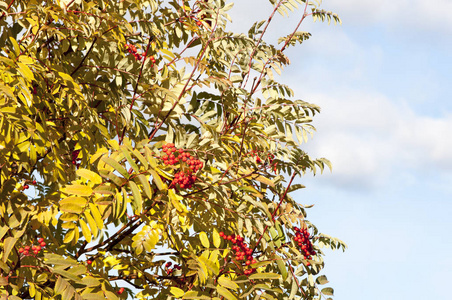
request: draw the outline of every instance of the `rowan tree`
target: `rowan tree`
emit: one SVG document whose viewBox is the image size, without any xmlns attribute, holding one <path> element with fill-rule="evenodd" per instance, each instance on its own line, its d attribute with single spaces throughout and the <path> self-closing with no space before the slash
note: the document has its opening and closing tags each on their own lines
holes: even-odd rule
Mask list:
<svg viewBox="0 0 452 300">
<path fill-rule="evenodd" d="M 306 218 L 306 207 L 298 203 L 292 193 L 304 187 L 299 181 L 308 172 L 316 173 L 331 165 L 325 158 L 313 159 L 301 148 L 315 129 L 310 122 L 320 107 L 295 98 L 293 90 L 273 77 L 291 62 L 284 51 L 307 40 L 311 34 L 298 30 L 306 19 L 340 22 L 337 15 L 320 9 L 318 2 L 301 0 L 269 0 L 274 9 L 268 19 L 254 23 L 246 35 L 227 31 L 228 11 L 233 5 L 222 0 L 184 1 L 139 0 L 59 1 L 9 0 L 0 2 L 0 240 L 0 299 L 229 299 L 321 299 L 333 294 L 332 289 L 320 287 L 328 281 L 323 274 L 323 247 L 346 249 L 344 243 L 321 233 Z M 290 11 L 299 14 L 300 22 L 274 45 L 264 39 L 268 26 L 280 26 L 272 22 L 276 13 L 286 14 Z"/>
</svg>

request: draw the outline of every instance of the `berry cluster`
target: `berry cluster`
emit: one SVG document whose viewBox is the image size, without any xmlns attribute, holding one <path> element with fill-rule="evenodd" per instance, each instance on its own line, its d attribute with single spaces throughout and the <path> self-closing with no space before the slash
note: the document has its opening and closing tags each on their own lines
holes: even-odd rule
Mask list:
<svg viewBox="0 0 452 300">
<path fill-rule="evenodd" d="M 74 150 L 72 153 L 72 164 L 77 166 L 78 168 L 80 165 L 81 159 L 77 158 L 80 152 L 80 150 Z"/>
<path fill-rule="evenodd" d="M 24 184 L 26 185 L 23 185 L 22 189 L 25 189 L 23 190 L 28 189 L 29 189 L 29 185 L 28 184 Z M 32 183 L 34 185 L 38 184 L 37 183 L 36 180 L 33 180 Z"/>
<path fill-rule="evenodd" d="M 170 275 L 176 270 L 181 270 L 181 266 L 177 264 L 174 265 L 173 268 L 171 268 L 172 262 L 168 262 L 165 264 L 165 268 L 168 275 Z"/>
<path fill-rule="evenodd" d="M 154 57 L 155 56 L 150 56 L 149 58 L 151 61 L 153 66 L 156 62 L 156 61 Z"/>
<path fill-rule="evenodd" d="M 126 44 L 125 47 L 125 48 L 128 52 L 134 56 L 137 61 L 142 59 L 142 57 L 139 53 L 138 55 L 137 49 L 134 45 L 130 44 Z"/>
<path fill-rule="evenodd" d="M 248 266 L 257 262 L 253 257 L 253 250 L 249 248 L 246 242 L 244 242 L 244 238 L 240 236 L 230 235 L 226 235 L 223 231 L 218 234 L 225 240 L 230 241 L 233 245 L 231 249 L 235 251 L 235 260 L 240 263 L 241 262 Z M 244 270 L 244 275 L 249 275 L 255 272 L 257 270 L 253 268 L 249 268 Z"/>
<path fill-rule="evenodd" d="M 193 172 L 196 172 L 203 167 L 203 163 L 199 160 L 193 157 L 182 149 L 176 149 L 173 143 L 169 143 L 162 146 L 162 150 L 166 155 L 161 156 L 166 165 L 174 165 L 179 162 L 185 162 Z"/>
<path fill-rule="evenodd" d="M 316 255 L 316 253 L 313 249 L 313 247 L 310 239 L 310 235 L 306 228 L 302 229 L 302 230 L 297 227 L 294 228 L 294 229 L 296 233 L 294 239 L 295 242 L 297 243 L 301 250 L 304 255 L 304 259 L 312 259 L 312 255 Z M 308 261 L 307 265 L 309 266 L 310 264 Z"/>
<path fill-rule="evenodd" d="M 150 59 L 152 63 L 151 62 L 152 67 L 156 62 L 156 58 L 155 60 L 154 56 L 150 56 L 149 59 Z M 146 50 L 146 51 L 142 53 L 142 57 L 147 57 L 147 51 L 149 50 Z"/>
<path fill-rule="evenodd" d="M 34 253 L 36 256 L 46 245 L 46 244 L 43 238 L 39 238 L 38 241 L 39 245 L 27 246 L 19 248 L 18 251 L 19 253 L 24 255 L 25 256 L 31 255 L 30 251 Z"/>
<path fill-rule="evenodd" d="M 181 172 L 176 173 L 173 180 L 171 184 L 171 186 L 176 186 L 178 183 L 180 188 L 185 189 L 185 188 L 190 189 L 196 180 L 197 179 L 196 175 L 192 175 L 189 173 L 184 173 L 183 171 L 179 171 Z"/>
<path fill-rule="evenodd" d="M 275 156 L 275 155 L 271 153 L 267 153 L 267 158 L 269 162 L 268 166 L 266 164 L 266 168 L 269 167 L 269 166 L 272 167 L 272 168 L 275 173 L 277 169 L 276 167 L 276 163 L 273 163 Z M 253 157 L 255 157 L 256 163 L 260 164 L 263 163 L 263 159 L 261 156 L 261 151 L 253 150 L 249 154 Z"/>
<path fill-rule="evenodd" d="M 163 162 L 167 165 L 174 165 L 178 163 L 185 164 L 189 167 L 185 170 L 182 170 L 175 174 L 174 179 L 169 187 L 174 187 L 178 184 L 181 189 L 191 188 L 193 184 L 197 178 L 193 173 L 197 172 L 203 167 L 203 163 L 198 159 L 193 157 L 187 152 L 183 149 L 176 149 L 173 143 L 169 143 L 162 146 L 162 151 L 166 154 L 162 156 Z"/>
</svg>

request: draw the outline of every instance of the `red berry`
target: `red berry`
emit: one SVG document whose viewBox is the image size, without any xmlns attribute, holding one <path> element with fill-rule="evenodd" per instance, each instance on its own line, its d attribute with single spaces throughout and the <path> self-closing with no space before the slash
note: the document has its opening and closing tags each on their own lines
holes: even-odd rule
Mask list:
<svg viewBox="0 0 452 300">
<path fill-rule="evenodd" d="M 20 247 L 22 248 L 19 248 L 18 252 L 21 253 L 25 252 L 24 251 L 24 248 Z"/>
<path fill-rule="evenodd" d="M 219 235 L 220 237 L 224 237 L 224 232 L 220 232 Z"/>
<path fill-rule="evenodd" d="M 88 265 L 91 265 L 92 264 L 92 260 L 88 260 L 86 261 Z"/>
<path fill-rule="evenodd" d="M 46 243 L 45 242 L 41 242 L 40 245 L 41 247 L 45 247 L 46 245 Z"/>
<path fill-rule="evenodd" d="M 123 287 L 119 289 L 117 293 L 120 294 L 122 294 L 124 292 L 125 288 L 124 289 Z"/>
<path fill-rule="evenodd" d="M 28 189 L 29 187 L 29 185 L 24 185 L 24 189 Z"/>
<path fill-rule="evenodd" d="M 32 183 L 34 185 L 36 185 L 37 184 L 36 180 L 33 180 Z"/>
<path fill-rule="evenodd" d="M 197 26 L 201 26 L 202 24 L 202 22 L 201 21 L 197 21 L 196 25 L 197 23 Z"/>
</svg>

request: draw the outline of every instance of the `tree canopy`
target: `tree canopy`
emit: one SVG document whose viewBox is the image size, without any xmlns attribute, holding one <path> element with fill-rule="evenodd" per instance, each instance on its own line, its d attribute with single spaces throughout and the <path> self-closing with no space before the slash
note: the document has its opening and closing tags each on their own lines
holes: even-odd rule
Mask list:
<svg viewBox="0 0 452 300">
<path fill-rule="evenodd" d="M 93 1 L 75 0 L 38 1 L 32 0 L 9 0 L 0 4 L 0 299 L 188 299 L 325 299 L 334 293 L 322 272 L 324 248 L 345 249 L 344 242 L 321 233 L 306 217 L 306 207 L 297 202 L 292 193 L 305 187 L 298 181 L 308 172 L 318 173 L 331 165 L 327 159 L 310 157 L 302 148 L 314 131 L 311 118 L 320 111 L 318 106 L 295 98 L 293 90 L 275 78 L 290 62 L 284 51 L 307 40 L 311 35 L 298 29 L 305 19 L 340 22 L 336 14 L 320 9 L 317 1 L 293 0 L 270 0 L 273 10 L 268 19 L 254 23 L 247 34 L 229 32 L 226 27 L 231 18 L 227 13 L 233 4 L 222 0 L 172 1 L 150 0 Z M 274 45 L 266 41 L 265 35 L 276 14 L 300 14 L 300 22 Z"/>
</svg>

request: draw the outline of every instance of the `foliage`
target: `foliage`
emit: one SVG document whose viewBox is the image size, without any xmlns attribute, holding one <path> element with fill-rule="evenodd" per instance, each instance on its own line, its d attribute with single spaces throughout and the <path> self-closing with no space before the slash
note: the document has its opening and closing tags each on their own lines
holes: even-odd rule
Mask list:
<svg viewBox="0 0 452 300">
<path fill-rule="evenodd" d="M 290 62 L 283 50 L 309 38 L 310 34 L 295 30 L 276 45 L 266 43 L 263 37 L 276 12 L 284 14 L 297 8 L 304 10 L 300 23 L 309 16 L 322 20 L 340 21 L 336 15 L 318 9 L 319 3 L 301 0 L 269 0 L 275 9 L 268 20 L 255 23 L 246 35 L 227 32 L 228 11 L 233 5 L 222 0 L 190 1 L 131 0 L 113 1 L 58 0 L 54 1 L 13 0 L 0 3 L 0 170 L 1 174 L 0 239 L 0 289 L 1 299 L 173 299 L 316 299 L 333 294 L 332 289 L 319 287 L 329 281 L 320 272 L 324 265 L 322 247 L 345 248 L 344 242 L 320 233 L 306 218 L 305 207 L 296 202 L 291 193 L 305 186 L 295 183 L 295 178 L 331 165 L 326 159 L 314 159 L 299 148 L 314 131 L 310 120 L 320 110 L 316 105 L 293 99 L 293 90 L 274 79 L 273 72 L 279 73 Z"/>
</svg>

